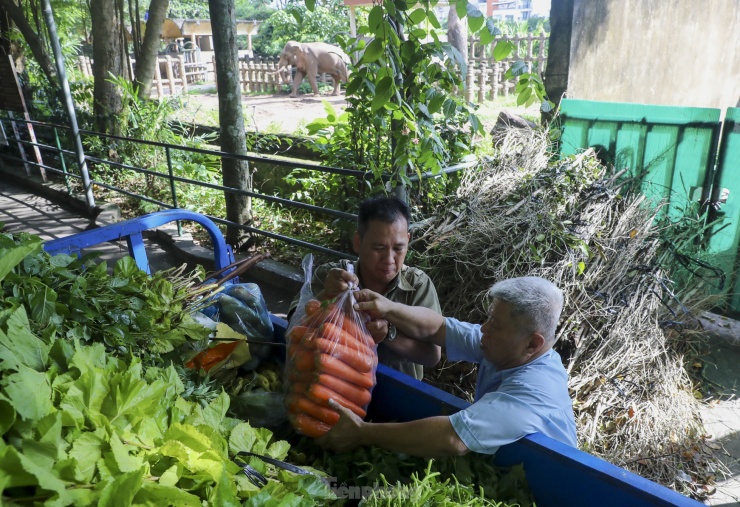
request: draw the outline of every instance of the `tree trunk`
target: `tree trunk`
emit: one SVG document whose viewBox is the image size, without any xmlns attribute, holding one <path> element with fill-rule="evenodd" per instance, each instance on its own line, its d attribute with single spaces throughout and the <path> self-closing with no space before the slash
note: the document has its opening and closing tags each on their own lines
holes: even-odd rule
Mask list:
<svg viewBox="0 0 740 507">
<path fill-rule="evenodd" d="M 219 103 L 219 122 L 221 126 L 221 151 L 243 155 L 247 153 L 241 98 L 240 79 L 238 69 L 238 54 L 236 42 L 235 0 L 210 0 L 209 5 L 213 36 Z M 222 158 L 223 186 L 244 190 L 251 190 L 251 177 L 247 161 L 227 158 Z M 250 223 L 251 219 L 251 198 L 244 196 L 225 192 L 226 214 L 228 220 L 240 224 Z M 248 235 L 241 229 L 232 226 L 227 228 L 226 240 L 237 248 L 241 246 Z"/>
<path fill-rule="evenodd" d="M 121 120 L 120 115 L 123 109 L 122 93 L 117 85 L 110 81 L 112 76 L 128 78 L 129 72 L 125 56 L 126 48 L 122 45 L 120 10 L 115 0 L 91 0 L 90 7 L 93 43 L 94 111 L 97 131 L 116 135 L 121 132 Z"/>
<path fill-rule="evenodd" d="M 169 4 L 169 0 L 151 0 L 145 34 L 140 53 L 136 57 L 135 81 L 138 87 L 138 94 L 139 98 L 146 99 L 150 98 L 152 83 L 155 73 L 155 68 L 158 63 L 158 53 L 161 35 Z"/>
<path fill-rule="evenodd" d="M 458 15 L 454 4 L 450 4 L 448 15 L 448 42 L 459 51 L 463 60 L 467 65 L 468 49 L 468 39 L 467 20 L 465 19 L 461 20 Z M 463 75 L 461 80 L 465 82 L 467 76 Z"/>
<path fill-rule="evenodd" d="M 552 0 L 550 15 L 551 30 L 549 38 L 548 55 L 544 75 L 544 83 L 547 96 L 556 106 L 551 112 L 542 114 L 543 123 L 551 121 L 560 103 L 561 99 L 568 87 L 569 79 L 571 44 L 574 3 L 574 0 Z"/>
<path fill-rule="evenodd" d="M 10 55 L 11 48 L 9 35 L 10 37 L 11 20 L 2 2 L 0 2 L 0 56 L 5 55 Z"/>
<path fill-rule="evenodd" d="M 37 35 L 37 31 L 32 27 L 22 8 L 17 5 L 14 0 L 0 0 L 0 3 L 9 17 L 22 34 L 32 53 L 49 83 L 53 89 L 59 89 L 59 84 L 57 74 L 54 64 L 41 38 Z"/>
</svg>

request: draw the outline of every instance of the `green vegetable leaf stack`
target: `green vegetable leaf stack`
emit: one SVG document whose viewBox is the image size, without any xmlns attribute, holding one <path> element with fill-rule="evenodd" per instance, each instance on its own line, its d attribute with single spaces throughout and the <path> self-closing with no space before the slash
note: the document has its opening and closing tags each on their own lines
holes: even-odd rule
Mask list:
<svg viewBox="0 0 740 507">
<path fill-rule="evenodd" d="M 229 397 L 223 391 L 205 406 L 181 398 L 184 386 L 173 365 L 157 367 L 154 357 L 203 332 L 184 319 L 177 289 L 162 278 L 149 278 L 133 269 L 130 261 L 120 261 L 112 272 L 69 257 L 50 257 L 40 251 L 40 241 L 30 237 L 13 238 L 0 233 L 0 439 L 0 491 L 3 505 L 104 506 L 122 505 L 181 506 L 261 504 L 253 499 L 273 490 L 272 505 L 323 505 L 334 495 L 318 477 L 285 478 L 262 463 L 262 473 L 272 480 L 261 490 L 248 481 L 240 466 L 229 459 L 241 450 L 262 453 L 278 459 L 284 459 L 290 447 L 285 441 L 274 441 L 272 433 L 227 416 Z M 186 321 L 187 332 L 177 327 Z"/>
</svg>

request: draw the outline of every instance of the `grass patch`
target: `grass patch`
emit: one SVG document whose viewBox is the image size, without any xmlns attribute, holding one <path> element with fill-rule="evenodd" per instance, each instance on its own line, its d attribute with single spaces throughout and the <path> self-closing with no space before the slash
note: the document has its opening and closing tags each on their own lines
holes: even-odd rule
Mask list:
<svg viewBox="0 0 740 507">
<path fill-rule="evenodd" d="M 528 108 L 521 106 L 517 106 L 516 101 L 516 96 L 512 95 L 506 97 L 501 97 L 491 101 L 487 101 L 477 106 L 476 113 L 483 124 L 484 124 L 490 129 L 496 122 L 498 115 L 504 110 L 509 110 L 522 117 L 537 124 L 540 124 L 540 119 L 539 104 L 534 104 Z"/>
<path fill-rule="evenodd" d="M 215 84 L 199 84 L 194 84 L 189 86 L 191 86 L 188 90 L 188 95 L 196 95 L 213 94 L 217 94 L 217 89 Z"/>
</svg>

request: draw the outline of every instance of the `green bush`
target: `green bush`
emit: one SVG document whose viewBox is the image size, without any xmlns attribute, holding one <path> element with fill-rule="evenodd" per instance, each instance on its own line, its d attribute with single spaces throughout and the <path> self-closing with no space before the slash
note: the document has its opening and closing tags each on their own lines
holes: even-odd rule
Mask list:
<svg viewBox="0 0 740 507">
<path fill-rule="evenodd" d="M 286 43 L 291 40 L 302 42 L 318 42 L 336 43 L 336 34 L 343 33 L 350 33 L 348 8 L 340 1 L 336 0 L 327 5 L 317 6 L 314 11 L 308 11 L 303 4 L 289 4 L 285 9 L 274 12 L 260 27 L 260 37 L 254 40 L 254 49 L 256 54 L 267 56 L 274 56 L 279 54 Z"/>
</svg>

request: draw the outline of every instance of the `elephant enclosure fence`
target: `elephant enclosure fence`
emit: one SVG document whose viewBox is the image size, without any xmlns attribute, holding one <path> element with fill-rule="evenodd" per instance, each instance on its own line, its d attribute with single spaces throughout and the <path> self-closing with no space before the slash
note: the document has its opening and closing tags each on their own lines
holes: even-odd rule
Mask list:
<svg viewBox="0 0 740 507">
<path fill-rule="evenodd" d="M 287 77 L 284 81 L 282 76 L 278 72 L 278 57 L 265 57 L 267 58 L 255 57 L 257 58 L 240 59 L 239 64 L 239 73 L 242 92 L 247 93 L 278 93 L 282 88 L 283 84 L 290 84 L 292 81 L 292 75 L 289 70 L 285 72 Z M 321 84 L 334 84 L 330 74 L 322 73 L 318 75 L 317 82 Z M 216 64 L 214 55 L 212 63 L 214 71 Z"/>
<path fill-rule="evenodd" d="M 465 97 L 468 102 L 481 103 L 501 97 L 506 97 L 514 91 L 515 81 L 504 79 L 506 71 L 517 61 L 522 60 L 531 72 L 541 75 L 544 71 L 547 57 L 548 34 L 542 33 L 538 35 L 498 37 L 489 44 L 483 45 L 476 39 L 470 39 L 468 50 L 468 66 L 465 78 Z M 189 62 L 181 55 L 175 58 L 160 57 L 160 62 L 156 69 L 153 91 L 159 99 L 166 95 L 165 91 L 169 91 L 169 96 L 183 90 L 186 94 L 188 83 L 215 81 L 215 56 L 208 62 Z M 245 57 L 239 59 L 239 71 L 242 93 L 276 93 L 282 90 L 283 84 L 290 84 L 293 75 L 286 75 L 285 81 L 277 71 L 278 57 L 261 57 L 249 58 Z M 509 57 L 498 62 L 494 58 L 494 47 L 501 40 L 512 42 L 515 49 Z M 91 76 L 92 61 L 87 57 L 78 57 L 78 68 L 82 73 Z M 319 74 L 318 83 L 333 84 L 332 78 L 327 74 Z"/>
<path fill-rule="evenodd" d="M 516 84 L 514 80 L 508 80 L 504 78 L 506 71 L 517 61 L 524 61 L 529 71 L 541 76 L 544 72 L 547 58 L 549 35 L 543 32 L 538 35 L 516 36 L 497 38 L 489 44 L 481 45 L 479 39 L 469 40 L 468 55 L 468 71 L 466 77 L 465 99 L 469 102 L 480 103 L 500 97 L 506 97 L 513 91 Z M 510 41 L 515 49 L 509 57 L 496 63 L 494 56 L 494 47 L 501 40 Z"/>
</svg>

